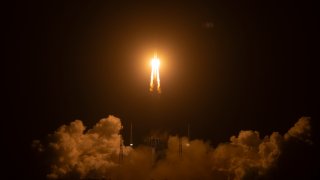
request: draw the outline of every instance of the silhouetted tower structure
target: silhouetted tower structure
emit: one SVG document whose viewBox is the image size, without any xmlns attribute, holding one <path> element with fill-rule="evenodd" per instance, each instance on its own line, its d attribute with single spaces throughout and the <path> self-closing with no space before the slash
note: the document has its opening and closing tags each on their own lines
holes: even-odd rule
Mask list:
<svg viewBox="0 0 320 180">
<path fill-rule="evenodd" d="M 119 157 L 119 163 L 120 165 L 123 161 L 123 140 L 121 134 L 120 136 L 120 144 Z"/>
<path fill-rule="evenodd" d="M 190 123 L 188 123 L 187 126 L 187 135 L 189 141 L 190 139 Z"/>
<path fill-rule="evenodd" d="M 188 148 L 190 146 L 190 142 L 189 144 L 190 140 L 190 124 L 188 121 L 187 126 L 187 137 L 188 137 L 186 145 Z"/>
<path fill-rule="evenodd" d="M 132 148 L 133 144 L 133 130 L 132 123 L 131 121 L 130 130 L 130 145 Z"/>
<path fill-rule="evenodd" d="M 153 165 L 156 159 L 156 152 L 157 148 L 160 144 L 160 138 L 154 137 L 152 136 L 148 138 L 147 143 L 150 147 L 151 145 L 152 151 L 152 163 Z"/>
<path fill-rule="evenodd" d="M 182 139 L 179 135 L 178 139 L 179 143 L 179 147 L 178 152 L 180 159 L 182 156 Z"/>
</svg>

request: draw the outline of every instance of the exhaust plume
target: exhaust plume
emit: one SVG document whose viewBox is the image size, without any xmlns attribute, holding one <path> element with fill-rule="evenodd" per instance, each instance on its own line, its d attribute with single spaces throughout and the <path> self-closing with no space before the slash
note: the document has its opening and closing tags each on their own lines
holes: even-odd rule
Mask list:
<svg viewBox="0 0 320 180">
<path fill-rule="evenodd" d="M 159 72 L 160 62 L 159 58 L 158 58 L 156 53 L 155 52 L 153 59 L 151 61 L 151 65 L 152 69 L 151 69 L 150 86 L 150 91 L 151 93 L 154 89 L 154 83 L 155 85 L 154 81 L 156 81 L 157 87 L 157 92 L 160 93 L 161 93 L 160 84 L 160 77 Z"/>
</svg>

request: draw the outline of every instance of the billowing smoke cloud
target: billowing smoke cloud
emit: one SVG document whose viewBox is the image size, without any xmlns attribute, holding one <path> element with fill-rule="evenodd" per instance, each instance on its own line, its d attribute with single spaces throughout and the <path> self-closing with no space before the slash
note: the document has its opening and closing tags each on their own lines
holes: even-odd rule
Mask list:
<svg viewBox="0 0 320 180">
<path fill-rule="evenodd" d="M 251 178 L 256 176 L 263 175 L 275 162 L 279 156 L 281 152 L 281 146 L 283 142 L 283 137 L 279 133 L 275 132 L 270 135 L 265 137 L 261 139 L 258 131 L 249 131 L 240 131 L 238 137 L 232 136 L 230 139 L 231 143 L 220 144 L 212 153 L 212 161 L 214 170 L 225 174 L 235 179 L 243 179 L 247 177 L 251 179 Z"/>
<path fill-rule="evenodd" d="M 310 141 L 311 136 L 311 132 L 310 117 L 302 117 L 304 118 L 300 118 L 298 122 L 291 128 L 289 130 L 284 136 L 285 139 L 288 140 L 293 139 L 295 138 L 306 142 L 310 144 L 312 144 L 311 139 Z"/>
<path fill-rule="evenodd" d="M 276 165 L 279 156 L 281 156 L 283 147 L 292 140 L 304 141 L 310 144 L 311 129 L 309 117 L 301 117 L 296 124 L 283 136 L 277 132 L 273 132 L 270 136 L 266 136 L 261 139 L 259 132 L 250 130 L 240 131 L 238 136 L 232 136 L 229 142 L 220 144 L 215 148 L 208 143 L 201 140 L 194 140 L 190 141 L 185 137 L 170 136 L 167 140 L 165 149 L 157 150 L 147 146 L 142 146 L 132 149 L 131 147 L 123 146 L 123 160 L 119 158 L 121 138 L 119 133 L 122 127 L 119 119 L 113 116 L 109 116 L 108 118 L 100 120 L 92 129 L 87 130 L 81 121 L 77 120 L 67 125 L 63 125 L 53 134 L 49 135 L 49 144 L 43 145 L 37 140 L 33 141 L 33 146 L 40 152 L 48 152 L 52 158 L 50 162 L 50 173 L 46 176 L 53 179 L 60 178 L 94 178 L 117 179 L 248 179 L 253 179 L 265 175 L 272 168 Z M 182 149 L 179 154 L 179 149 Z"/>
<path fill-rule="evenodd" d="M 107 119 L 102 119 L 91 129 L 85 132 L 86 128 L 80 120 L 76 120 L 68 125 L 63 125 L 53 134 L 49 136 L 50 142 L 46 148 L 53 154 L 53 157 L 51 167 L 51 173 L 46 176 L 49 178 L 76 177 L 83 178 L 93 176 L 101 177 L 109 173 L 110 170 L 118 165 L 118 158 L 120 143 L 120 138 L 119 132 L 122 127 L 120 119 L 110 115 Z M 124 147 L 124 153 L 127 154 L 132 149 L 129 147 Z M 43 146 L 39 146 L 41 150 L 43 150 Z M 39 141 L 34 141 L 35 145 Z"/>
</svg>

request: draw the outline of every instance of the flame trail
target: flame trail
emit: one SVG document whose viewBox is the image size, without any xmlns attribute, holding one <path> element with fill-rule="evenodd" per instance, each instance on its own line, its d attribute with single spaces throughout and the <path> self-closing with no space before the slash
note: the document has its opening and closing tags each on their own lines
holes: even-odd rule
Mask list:
<svg viewBox="0 0 320 180">
<path fill-rule="evenodd" d="M 150 91 L 151 93 L 154 89 L 154 81 L 158 82 L 157 83 L 157 92 L 160 93 L 161 93 L 160 84 L 160 79 L 159 72 L 160 62 L 159 58 L 158 58 L 156 53 L 155 52 L 154 56 L 151 61 L 152 70 L 151 73 L 150 87 Z"/>
</svg>

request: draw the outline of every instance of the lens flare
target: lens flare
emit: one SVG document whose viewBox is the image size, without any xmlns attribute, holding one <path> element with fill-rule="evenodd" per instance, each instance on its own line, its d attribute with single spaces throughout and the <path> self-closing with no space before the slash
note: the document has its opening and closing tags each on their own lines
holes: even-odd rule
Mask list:
<svg viewBox="0 0 320 180">
<path fill-rule="evenodd" d="M 159 72 L 160 62 L 159 58 L 158 58 L 156 53 L 155 52 L 154 56 L 151 61 L 151 67 L 152 67 L 151 71 L 150 88 L 150 92 L 153 92 L 155 87 L 154 87 L 155 85 L 155 81 L 157 85 L 157 91 L 160 95 L 161 91 L 160 86 L 160 79 Z"/>
</svg>

